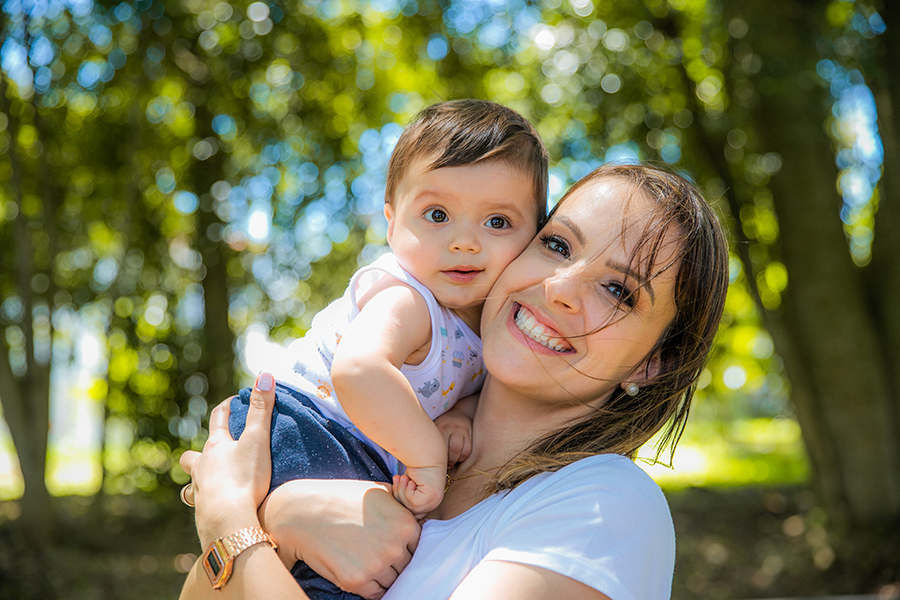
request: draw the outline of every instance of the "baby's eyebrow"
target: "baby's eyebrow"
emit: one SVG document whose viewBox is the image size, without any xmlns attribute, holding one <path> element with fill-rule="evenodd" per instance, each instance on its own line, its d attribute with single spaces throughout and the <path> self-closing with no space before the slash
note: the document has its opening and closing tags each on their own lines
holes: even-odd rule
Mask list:
<svg viewBox="0 0 900 600">
<path fill-rule="evenodd" d="M 495 203 L 491 202 L 486 203 L 487 208 L 493 211 L 497 211 L 513 213 L 522 214 L 523 212 L 516 203 L 504 201 L 499 201 Z"/>
</svg>

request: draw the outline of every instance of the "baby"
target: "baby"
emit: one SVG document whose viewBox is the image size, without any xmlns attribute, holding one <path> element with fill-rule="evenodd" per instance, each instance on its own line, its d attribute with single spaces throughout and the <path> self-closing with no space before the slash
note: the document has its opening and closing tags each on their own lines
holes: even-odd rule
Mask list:
<svg viewBox="0 0 900 600">
<path fill-rule="evenodd" d="M 447 466 L 467 457 L 471 431 L 455 420 L 442 430 L 433 421 L 458 401 L 479 391 L 485 375 L 481 357 L 480 320 L 483 303 L 498 276 L 532 239 L 546 213 L 547 153 L 535 129 L 517 112 L 491 102 L 466 100 L 441 103 L 427 108 L 404 130 L 392 155 L 388 172 L 384 213 L 388 222 L 387 239 L 392 252 L 354 273 L 344 295 L 315 316 L 305 337 L 288 346 L 286 363 L 272 370 L 279 385 L 273 424 L 273 486 L 297 478 L 393 479 L 394 496 L 419 517 L 438 506 L 444 494 Z M 232 400 L 231 431 L 236 439 L 244 427 L 249 390 Z"/>
</svg>

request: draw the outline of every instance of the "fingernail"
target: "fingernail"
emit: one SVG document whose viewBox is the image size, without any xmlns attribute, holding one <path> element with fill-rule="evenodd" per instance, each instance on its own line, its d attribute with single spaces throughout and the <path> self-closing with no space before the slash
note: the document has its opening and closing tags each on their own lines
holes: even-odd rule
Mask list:
<svg viewBox="0 0 900 600">
<path fill-rule="evenodd" d="M 257 384 L 256 386 L 259 391 L 271 391 L 274 387 L 274 380 L 273 376 L 269 373 L 264 372 L 259 375 L 257 380 Z"/>
</svg>

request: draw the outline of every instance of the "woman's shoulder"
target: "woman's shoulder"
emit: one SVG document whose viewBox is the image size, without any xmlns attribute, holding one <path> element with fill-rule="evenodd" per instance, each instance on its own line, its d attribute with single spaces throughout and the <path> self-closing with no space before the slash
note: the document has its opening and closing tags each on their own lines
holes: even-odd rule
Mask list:
<svg viewBox="0 0 900 600">
<path fill-rule="evenodd" d="M 579 460 L 555 472 L 542 474 L 524 483 L 509 493 L 505 505 L 496 512 L 497 518 L 489 533 L 485 558 L 533 565 L 570 577 L 615 598 L 667 598 L 670 589 L 675 552 L 674 528 L 667 502 L 659 486 L 632 460 L 618 455 L 599 455 Z"/>
<path fill-rule="evenodd" d="M 668 504 L 662 491 L 649 475 L 631 460 L 620 455 L 604 454 L 581 459 L 554 472 L 543 473 L 522 484 L 510 492 L 506 504 L 511 513 L 539 511 L 557 512 L 562 506 L 570 514 L 577 512 L 593 514 L 617 515 L 621 517 L 644 515 L 666 529 L 671 528 L 671 518 Z"/>
<path fill-rule="evenodd" d="M 643 489 L 654 492 L 661 492 L 658 486 L 652 478 L 631 459 L 617 454 L 600 454 L 578 460 L 556 471 L 543 474 L 537 477 L 543 479 L 536 482 L 540 486 L 553 486 L 563 482 L 575 484 L 594 485 L 600 487 L 630 488 Z"/>
</svg>

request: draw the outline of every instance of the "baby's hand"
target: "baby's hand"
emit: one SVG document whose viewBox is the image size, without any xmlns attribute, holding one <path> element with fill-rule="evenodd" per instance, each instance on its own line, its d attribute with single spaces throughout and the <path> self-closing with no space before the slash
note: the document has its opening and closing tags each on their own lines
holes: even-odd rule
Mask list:
<svg viewBox="0 0 900 600">
<path fill-rule="evenodd" d="M 472 420 L 464 412 L 451 410 L 441 415 L 435 420 L 435 424 L 441 433 L 447 446 L 448 456 L 448 468 L 464 461 L 470 455 L 472 447 Z"/>
<path fill-rule="evenodd" d="M 392 491 L 395 499 L 409 509 L 417 519 L 423 518 L 426 514 L 438 507 L 443 497 L 447 479 L 446 467 L 442 466 L 432 467 L 408 467 L 405 474 L 394 476 L 392 484 Z"/>
</svg>

